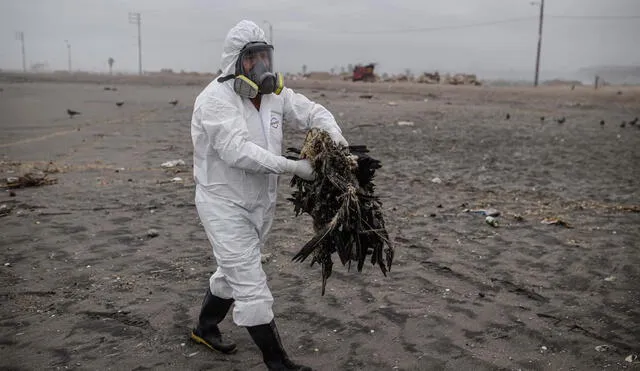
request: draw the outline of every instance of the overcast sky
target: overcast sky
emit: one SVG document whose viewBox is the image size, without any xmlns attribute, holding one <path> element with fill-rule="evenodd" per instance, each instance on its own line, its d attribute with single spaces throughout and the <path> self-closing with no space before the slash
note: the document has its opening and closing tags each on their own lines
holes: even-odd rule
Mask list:
<svg viewBox="0 0 640 371">
<path fill-rule="evenodd" d="M 0 0 L 0 69 L 20 69 L 22 65 L 20 43 L 16 39 L 16 31 L 24 31 L 28 66 L 41 61 L 53 70 L 67 69 L 67 39 L 71 45 L 73 68 L 92 71 L 108 71 L 107 58 L 115 58 L 114 71 L 137 72 L 137 28 L 128 21 L 128 12 L 141 12 L 142 18 L 143 70 L 157 70 L 164 68 L 193 71 L 216 71 L 219 67 L 222 42 L 228 30 L 241 19 L 253 20 L 269 32 L 265 20 L 273 25 L 277 69 L 286 72 L 299 72 L 305 63 L 309 71 L 337 69 L 348 64 L 378 62 L 378 71 L 394 73 L 409 68 L 415 73 L 437 70 L 444 72 L 471 72 L 489 74 L 527 73 L 533 70 L 536 50 L 539 7 L 528 0 L 330 0 L 320 1 L 286 0 L 282 1 L 236 0 Z M 564 18 L 557 16 L 640 16 L 640 0 L 546 0 L 541 77 L 547 78 L 582 67 L 598 65 L 640 65 L 640 19 Z"/>
</svg>

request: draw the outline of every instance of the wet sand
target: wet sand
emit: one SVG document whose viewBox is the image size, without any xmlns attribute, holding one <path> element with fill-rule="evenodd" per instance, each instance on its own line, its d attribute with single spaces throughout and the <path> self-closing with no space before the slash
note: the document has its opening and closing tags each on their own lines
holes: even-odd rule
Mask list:
<svg viewBox="0 0 640 371">
<path fill-rule="evenodd" d="M 336 263 L 324 297 L 320 295 L 320 267 L 290 262 L 292 256 L 312 235 L 310 217 L 296 217 L 287 198 L 292 191 L 289 175 L 281 177 L 277 215 L 265 252 L 273 256 L 264 266 L 275 299 L 274 310 L 285 346 L 294 359 L 320 370 L 597 370 L 640 369 L 624 358 L 640 351 L 640 124 L 627 124 L 640 113 L 640 89 L 608 87 L 598 91 L 583 87 L 506 88 L 296 81 L 291 86 L 333 111 L 350 144 L 365 144 L 383 164 L 375 180 L 397 256 L 386 279 L 378 268 L 367 264 L 360 274 Z M 98 83 L 34 82 L 12 83 L 0 82 L 0 179 L 46 168 L 58 184 L 0 192 L 0 202 L 12 210 L 1 218 L 0 368 L 16 370 L 66 369 L 85 370 L 205 369 L 228 370 L 264 370 L 261 357 L 246 331 L 225 318 L 220 329 L 238 343 L 238 354 L 218 355 L 188 341 L 188 335 L 197 318 L 203 293 L 216 264 L 193 203 L 192 152 L 189 127 L 192 103 L 203 84 L 160 86 L 149 84 L 117 84 L 117 91 L 107 91 Z M 501 212 L 498 229 L 485 224 L 484 217 L 464 210 L 493 207 Z M 284 147 L 301 145 L 304 133 L 286 127 Z M 544 217 L 564 219 L 572 228 L 542 224 Z M 183 159 L 187 165 L 163 169 L 162 162 Z M 83 112 L 72 119 L 65 114 L 67 108 Z M 601 353 L 594 349 L 599 345 L 609 346 Z M 553 120 L 565 116 L 563 125 Z"/>
</svg>

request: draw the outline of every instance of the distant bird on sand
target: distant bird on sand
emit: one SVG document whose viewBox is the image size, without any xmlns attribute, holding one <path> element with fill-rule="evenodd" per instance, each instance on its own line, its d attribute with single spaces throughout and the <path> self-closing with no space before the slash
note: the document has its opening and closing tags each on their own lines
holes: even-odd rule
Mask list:
<svg viewBox="0 0 640 371">
<path fill-rule="evenodd" d="M 562 124 L 566 122 L 566 118 L 564 116 L 558 119 L 556 119 L 556 121 L 558 124 Z"/>
<path fill-rule="evenodd" d="M 506 120 L 509 120 L 510 119 L 510 115 L 508 112 L 506 115 Z"/>
<path fill-rule="evenodd" d="M 621 128 L 624 128 L 626 126 L 626 122 L 624 121 L 622 121 L 622 123 L 620 125 Z"/>
<path fill-rule="evenodd" d="M 118 101 L 120 102 L 116 102 L 116 105 L 119 107 L 123 105 L 124 103 L 124 101 Z"/>
<path fill-rule="evenodd" d="M 542 115 L 540 118 L 540 121 L 544 121 L 545 119 L 544 115 L 543 117 Z"/>
<path fill-rule="evenodd" d="M 178 100 L 176 99 L 177 100 L 173 100 L 168 103 L 174 106 L 176 106 L 178 104 Z"/>
<path fill-rule="evenodd" d="M 68 109 L 67 110 L 67 114 L 71 117 L 69 118 L 73 118 L 76 115 L 82 114 L 80 112 Z"/>
<path fill-rule="evenodd" d="M 633 126 L 637 124 L 639 119 L 638 117 L 635 117 L 634 120 L 630 121 L 629 124 Z"/>
<path fill-rule="evenodd" d="M 601 120 L 600 123 L 600 125 L 604 126 L 605 125 L 605 121 L 603 120 Z"/>
</svg>

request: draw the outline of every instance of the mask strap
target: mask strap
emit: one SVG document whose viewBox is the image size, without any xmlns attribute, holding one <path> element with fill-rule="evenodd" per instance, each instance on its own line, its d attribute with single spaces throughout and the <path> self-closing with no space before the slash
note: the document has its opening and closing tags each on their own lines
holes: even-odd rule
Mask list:
<svg viewBox="0 0 640 371">
<path fill-rule="evenodd" d="M 278 73 L 276 75 L 276 87 L 274 91 L 275 94 L 278 95 L 281 93 L 284 87 L 284 79 L 282 74 Z"/>
<path fill-rule="evenodd" d="M 236 75 L 232 74 L 228 74 L 230 75 L 223 76 L 218 78 L 217 81 L 221 83 L 225 82 L 232 79 L 236 77 Z"/>
</svg>

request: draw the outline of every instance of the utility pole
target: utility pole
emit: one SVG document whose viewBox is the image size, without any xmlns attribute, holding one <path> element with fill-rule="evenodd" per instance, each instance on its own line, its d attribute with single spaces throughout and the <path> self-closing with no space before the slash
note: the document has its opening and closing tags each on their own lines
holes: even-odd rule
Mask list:
<svg viewBox="0 0 640 371">
<path fill-rule="evenodd" d="M 68 51 L 68 70 L 70 74 L 72 71 L 71 54 L 71 46 L 67 39 L 65 41 Z"/>
<path fill-rule="evenodd" d="M 23 72 L 27 73 L 26 64 L 25 48 L 24 37 L 24 32 L 22 31 L 18 31 L 20 32 L 16 32 L 16 40 L 21 41 L 22 58 Z"/>
<path fill-rule="evenodd" d="M 138 53 L 139 71 L 139 75 L 142 75 L 142 62 L 141 41 L 141 14 L 139 13 L 131 13 L 130 11 L 129 16 L 129 23 L 132 24 L 136 24 L 138 29 Z"/>
<path fill-rule="evenodd" d="M 540 5 L 539 28 L 538 36 L 537 53 L 536 59 L 535 70 L 534 86 L 538 87 L 539 81 L 539 71 L 540 61 L 541 49 L 543 29 L 544 7 L 544 0 L 540 0 L 539 5 Z M 537 4 L 536 2 L 532 2 L 532 4 Z"/>
</svg>

